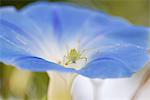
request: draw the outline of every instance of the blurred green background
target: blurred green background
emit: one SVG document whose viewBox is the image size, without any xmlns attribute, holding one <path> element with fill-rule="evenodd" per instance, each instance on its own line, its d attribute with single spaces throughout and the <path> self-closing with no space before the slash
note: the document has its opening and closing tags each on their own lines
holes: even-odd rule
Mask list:
<svg viewBox="0 0 150 100">
<path fill-rule="evenodd" d="M 0 100 L 25 100 L 46 100 L 47 91 L 48 83 L 49 79 L 46 73 L 34 72 L 25 71 L 19 70 L 14 67 L 11 67 L 2 63 L 0 63 Z M 150 26 L 150 0 L 49 0 L 46 1 L 52 2 L 68 2 L 75 3 L 79 5 L 89 7 L 95 9 L 99 9 L 104 11 L 115 16 L 119 16 L 124 18 L 128 20 L 132 23 L 136 25 L 139 25 Z M 7 6 L 9 5 L 14 6 L 19 9 L 20 9 L 24 6 L 30 3 L 37 1 L 38 0 L 0 0 L 0 6 Z M 41 0 L 41 1 L 45 1 L 47 0 Z"/>
</svg>

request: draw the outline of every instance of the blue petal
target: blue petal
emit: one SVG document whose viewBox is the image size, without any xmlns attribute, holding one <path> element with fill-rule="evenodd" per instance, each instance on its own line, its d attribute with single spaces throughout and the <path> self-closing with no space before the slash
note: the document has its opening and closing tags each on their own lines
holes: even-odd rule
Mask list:
<svg viewBox="0 0 150 100">
<path fill-rule="evenodd" d="M 144 48 L 147 48 L 148 47 L 149 35 L 148 37 L 149 33 L 149 32 L 148 28 L 144 27 L 139 27 L 133 26 L 133 27 L 121 29 L 122 30 L 117 30 L 109 33 L 109 32 L 104 36 L 109 39 L 109 38 L 112 39 L 117 43 L 123 43 L 123 42 L 132 44 L 140 46 Z"/>
<path fill-rule="evenodd" d="M 125 21 L 119 18 L 115 18 L 103 13 L 99 11 L 99 12 L 92 10 L 87 9 L 78 7 L 78 6 L 69 5 L 61 3 L 57 3 L 37 2 L 38 3 L 34 3 L 26 7 L 22 10 L 22 13 L 28 16 L 33 20 L 38 23 L 38 24 L 42 29 L 43 27 L 43 32 L 44 34 L 45 32 L 46 36 L 50 36 L 47 34 L 52 34 L 53 32 L 58 38 L 62 37 L 60 38 L 64 41 L 68 41 L 73 39 L 76 37 L 80 36 L 81 39 L 84 38 L 85 34 L 87 37 L 93 36 L 95 34 L 89 32 L 90 29 L 96 26 L 97 29 L 102 31 L 106 31 L 112 29 L 117 29 L 120 27 L 128 26 L 129 25 L 128 22 Z M 99 27 L 95 25 L 98 25 L 96 24 L 91 24 L 97 15 L 99 19 Z M 95 26 L 92 26 L 93 25 Z"/>
<path fill-rule="evenodd" d="M 58 18 L 57 13 L 54 9 L 51 9 L 51 6 L 53 7 L 53 5 L 48 5 L 50 4 L 48 3 L 43 3 L 37 4 L 39 3 L 35 3 L 33 4 L 32 4 L 24 8 L 21 12 L 22 13 L 25 15 L 29 16 L 33 21 L 35 21 L 36 24 L 39 25 L 39 26 L 42 30 L 43 35 L 45 35 L 47 37 L 51 38 L 53 37 L 54 39 L 54 34 L 53 34 L 54 32 L 58 33 L 58 36 L 61 35 L 59 31 L 61 30 L 59 22 L 57 16 Z"/>
<path fill-rule="evenodd" d="M 149 33 L 149 29 L 141 26 L 134 26 L 122 20 L 120 20 L 120 18 L 117 19 L 113 18 L 108 19 L 110 20 L 103 19 L 98 15 L 99 16 L 94 16 L 89 22 L 86 26 L 84 30 L 86 30 L 85 34 L 80 36 L 82 37 L 86 36 L 86 38 L 83 43 L 82 41 L 82 46 L 86 48 L 87 46 L 91 48 L 96 48 L 101 46 L 102 45 L 113 45 L 117 43 L 130 43 L 136 45 L 138 45 L 142 47 L 147 48 L 148 44 L 148 35 L 150 35 Z M 92 35 L 89 34 L 91 33 Z"/>
<path fill-rule="evenodd" d="M 52 70 L 55 71 L 63 72 L 67 72 L 72 73 L 70 72 L 75 72 L 75 70 L 71 68 L 66 68 L 62 66 L 52 62 L 47 61 L 41 58 L 32 56 L 23 56 L 21 57 L 17 59 L 16 58 L 15 65 L 18 66 L 23 69 L 32 71 L 36 72 L 34 71 L 38 72 L 41 71 L 39 72 L 44 72 Z"/>
<path fill-rule="evenodd" d="M 41 29 L 40 31 L 39 27 L 35 26 L 37 25 L 32 22 L 34 21 L 31 21 L 28 17 L 24 16 L 23 16 L 20 14 L 16 12 L 0 12 L 0 24 L 5 25 L 3 26 L 11 27 L 11 28 L 15 30 L 13 31 L 17 31 L 17 33 L 22 35 L 23 36 L 29 36 L 26 38 L 35 40 L 35 38 L 40 38 L 38 37 L 41 32 L 40 33 Z"/>
<path fill-rule="evenodd" d="M 28 49 L 26 50 L 30 49 L 30 51 L 36 50 L 37 51 L 43 51 L 41 52 L 45 51 L 43 49 L 43 45 L 45 42 L 44 37 L 41 36 L 41 34 L 42 34 L 40 29 L 31 19 L 16 12 L 9 12 L 5 11 L 7 12 L 0 12 L 0 28 L 1 32 L 0 36 L 14 43 L 21 48 Z"/>
<path fill-rule="evenodd" d="M 72 73 L 70 72 L 75 72 L 75 70 L 70 68 L 64 68 L 63 66 L 53 63 L 49 61 L 47 61 L 41 58 L 37 57 L 36 56 L 31 54 L 24 49 L 23 49 L 16 45 L 12 42 L 3 38 L 4 37 L 0 37 L 0 61 L 1 61 L 7 64 L 13 65 L 19 68 L 32 71 L 37 71 L 42 72 L 50 70 L 56 71 L 67 72 Z"/>
<path fill-rule="evenodd" d="M 0 21 L 0 33 L 1 31 L 0 38 L 1 38 L 8 41 L 12 44 L 16 46 L 17 47 L 24 49 L 28 50 L 27 49 L 29 48 L 31 50 L 34 48 L 31 46 L 32 42 L 28 40 L 27 36 L 21 33 L 23 32 L 19 31 L 20 28 L 14 26 L 13 23 L 11 26 L 11 23 L 2 21 L 1 19 Z M 31 47 L 33 48 L 30 48 Z"/>
<path fill-rule="evenodd" d="M 4 39 L 0 38 L 0 61 L 1 61 L 7 64 L 13 65 L 19 68 L 27 70 L 34 71 L 42 72 L 50 70 L 56 71 L 67 72 L 75 72 L 75 70 L 70 68 L 65 68 L 62 66 L 45 60 L 41 58 L 35 56 L 29 53 L 22 49 L 15 46 L 15 45 Z"/>
<path fill-rule="evenodd" d="M 38 53 L 42 51 L 39 50 L 41 49 L 45 46 L 41 46 L 42 42 L 44 44 L 42 40 L 41 42 L 42 37 L 39 35 L 41 35 L 41 31 L 40 30 L 29 18 L 19 14 L 19 13 L 12 11 L 4 10 L 0 12 L 0 33 L 1 31 L 0 38 L 0 61 L 4 62 L 4 63 L 13 65 L 18 67 L 24 69 L 32 71 L 45 71 L 52 70 L 66 72 L 71 72 L 75 71 L 72 69 L 68 69 L 56 64 L 45 60 L 41 58 L 39 58 L 43 56 Z M 39 57 L 37 56 L 41 56 Z"/>
<path fill-rule="evenodd" d="M 25 56 L 29 55 L 27 56 L 31 55 L 23 49 L 21 48 L 20 48 L 12 42 L 8 40 L 1 37 L 0 38 L 0 61 L 1 61 L 8 64 L 13 64 L 15 59 L 22 56 L 27 55 Z"/>
<path fill-rule="evenodd" d="M 111 78 L 124 77 L 128 77 L 132 75 L 135 72 L 142 68 L 144 65 L 149 59 L 147 53 L 148 52 L 144 49 L 133 45 L 124 45 L 126 44 L 117 47 L 114 47 L 108 50 L 101 52 L 100 53 L 95 55 L 94 59 L 85 66 L 85 67 L 78 71 L 78 73 L 92 78 Z"/>
<path fill-rule="evenodd" d="M 16 8 L 12 6 L 5 6 L 7 7 L 2 7 L 0 8 L 0 12 L 15 12 L 16 10 Z"/>
<path fill-rule="evenodd" d="M 90 38 L 82 44 L 83 46 L 81 47 L 88 48 L 98 48 L 102 49 L 103 47 L 112 46 L 117 44 L 121 44 L 126 43 L 136 45 L 142 47 L 146 49 L 148 48 L 149 34 L 150 36 L 148 28 L 141 27 L 137 27 L 131 26 L 133 27 L 128 27 L 116 30 L 108 31 L 109 32 L 104 32 L 104 34 L 98 34 L 94 37 Z"/>
</svg>

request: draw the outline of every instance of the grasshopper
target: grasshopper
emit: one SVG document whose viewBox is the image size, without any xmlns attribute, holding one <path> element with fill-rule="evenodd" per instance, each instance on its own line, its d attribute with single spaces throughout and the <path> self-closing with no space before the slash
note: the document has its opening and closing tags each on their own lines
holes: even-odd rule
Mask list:
<svg viewBox="0 0 150 100">
<path fill-rule="evenodd" d="M 85 59 L 87 62 L 87 58 L 86 57 L 82 57 L 82 55 L 80 51 L 77 51 L 74 47 L 73 50 L 72 48 L 66 56 L 65 56 L 67 60 L 65 64 L 66 65 L 74 63 L 77 63 L 75 62 L 81 59 Z"/>
</svg>

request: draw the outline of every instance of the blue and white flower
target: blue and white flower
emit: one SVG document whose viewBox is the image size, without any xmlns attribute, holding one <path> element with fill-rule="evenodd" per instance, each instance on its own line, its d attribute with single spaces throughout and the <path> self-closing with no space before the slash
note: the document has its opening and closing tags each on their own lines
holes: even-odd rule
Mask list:
<svg viewBox="0 0 150 100">
<path fill-rule="evenodd" d="M 51 70 L 53 71 L 75 73 L 83 75 L 92 78 L 109 78 L 128 77 L 142 68 L 146 63 L 149 59 L 147 50 L 148 40 L 148 29 L 142 26 L 135 26 L 124 20 L 118 17 L 114 17 L 110 15 L 103 12 L 89 9 L 67 4 L 61 3 L 36 2 L 20 10 L 16 10 L 15 8 L 11 7 L 1 7 L 0 10 L 0 61 L 4 62 L 4 63 L 13 65 L 19 68 L 32 71 L 38 71 L 43 72 Z"/>
</svg>

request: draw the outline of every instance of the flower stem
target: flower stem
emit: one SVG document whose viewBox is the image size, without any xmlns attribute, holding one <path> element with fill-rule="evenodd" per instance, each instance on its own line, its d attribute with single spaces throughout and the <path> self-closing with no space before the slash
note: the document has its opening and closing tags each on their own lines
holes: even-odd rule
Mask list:
<svg viewBox="0 0 150 100">
<path fill-rule="evenodd" d="M 63 73 L 53 72 L 48 72 L 48 74 L 50 78 L 49 86 L 48 91 L 48 100 L 72 100 L 71 91 L 72 83 L 76 75 L 74 74 Z"/>
</svg>

